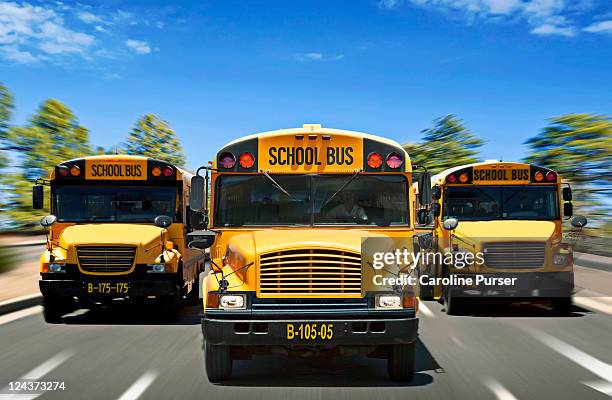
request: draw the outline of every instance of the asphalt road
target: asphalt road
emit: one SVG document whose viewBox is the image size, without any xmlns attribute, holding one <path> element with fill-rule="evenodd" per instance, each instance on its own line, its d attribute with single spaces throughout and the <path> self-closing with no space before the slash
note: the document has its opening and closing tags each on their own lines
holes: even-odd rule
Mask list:
<svg viewBox="0 0 612 400">
<path fill-rule="evenodd" d="M 223 385 L 211 385 L 205 377 L 202 358 L 202 338 L 199 323 L 199 307 L 184 308 L 175 324 L 158 323 L 155 315 L 139 309 L 125 307 L 106 310 L 83 310 L 65 318 L 65 324 L 49 325 L 43 322 L 39 306 L 0 317 L 0 393 L 4 393 L 9 381 L 24 378 L 65 382 L 66 390 L 40 394 L 41 399 L 158 399 L 292 399 L 371 399 L 375 398 L 420 399 L 604 399 L 612 397 L 612 317 L 605 312 L 576 307 L 570 316 L 557 316 L 543 305 L 519 304 L 508 306 L 483 306 L 470 316 L 446 316 L 441 305 L 432 301 L 423 303 L 417 357 L 417 373 L 413 382 L 404 385 L 388 381 L 385 361 L 358 356 L 312 359 L 296 359 L 279 356 L 259 356 L 250 361 L 236 361 L 233 381 Z M 0 398 L 34 399 L 37 395 L 9 396 L 0 394 Z"/>
</svg>

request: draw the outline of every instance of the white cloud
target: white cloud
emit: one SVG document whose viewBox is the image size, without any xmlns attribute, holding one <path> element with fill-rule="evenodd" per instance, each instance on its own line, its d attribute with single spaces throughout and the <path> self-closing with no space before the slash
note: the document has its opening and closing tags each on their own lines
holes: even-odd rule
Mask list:
<svg viewBox="0 0 612 400">
<path fill-rule="evenodd" d="M 104 72 L 103 78 L 107 80 L 117 80 L 121 78 L 120 74 L 111 72 L 106 72 L 105 74 Z"/>
<path fill-rule="evenodd" d="M 399 6 L 400 4 L 400 0 L 380 0 L 378 3 L 378 7 L 382 8 L 383 9 L 393 9 Z"/>
<path fill-rule="evenodd" d="M 309 61 L 318 61 L 323 59 L 323 55 L 322 53 L 314 52 L 308 52 L 310 53 L 296 54 L 294 58 L 298 61 L 302 62 Z"/>
<path fill-rule="evenodd" d="M 90 24 L 98 23 L 98 24 L 103 22 L 102 18 L 92 13 L 87 11 L 82 11 L 84 12 L 79 12 L 77 15 L 79 19 L 85 23 Z"/>
<path fill-rule="evenodd" d="M 107 31 L 104 27 L 100 25 L 96 25 L 94 28 L 96 31 L 101 32 L 105 32 Z"/>
<path fill-rule="evenodd" d="M 607 20 L 598 22 L 591 25 L 585 28 L 584 27 L 584 31 L 592 33 L 607 33 L 612 34 L 612 18 L 611 20 Z"/>
<path fill-rule="evenodd" d="M 569 37 L 576 35 L 577 30 L 574 23 L 569 19 L 569 15 L 585 11 L 593 5 L 592 0 L 457 0 L 409 0 L 413 5 L 435 9 L 448 13 L 458 13 L 463 14 L 471 20 L 477 19 L 502 18 L 512 21 L 523 20 L 531 27 L 530 32 L 537 35 L 557 35 Z M 391 0 L 382 0 L 382 2 Z"/>
<path fill-rule="evenodd" d="M 133 39 L 129 39 L 124 42 L 126 46 L 138 54 L 142 55 L 151 53 L 151 48 L 147 42 L 145 41 L 137 40 Z"/>
<path fill-rule="evenodd" d="M 4 59 L 15 62 L 21 64 L 34 63 L 39 61 L 39 59 L 33 56 L 30 52 L 26 51 L 19 51 L 16 47 L 10 46 L 3 46 L 0 50 Z"/>
</svg>

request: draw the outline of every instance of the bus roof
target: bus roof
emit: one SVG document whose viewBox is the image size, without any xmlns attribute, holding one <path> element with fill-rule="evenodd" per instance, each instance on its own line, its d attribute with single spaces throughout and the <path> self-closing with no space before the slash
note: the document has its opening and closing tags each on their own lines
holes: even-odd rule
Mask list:
<svg viewBox="0 0 612 400">
<path fill-rule="evenodd" d="M 453 167 L 446 169 L 431 177 L 431 185 L 441 184 L 445 182 L 445 178 L 450 174 L 457 171 L 462 169 L 471 167 L 492 166 L 504 166 L 527 167 L 536 166 L 532 164 L 527 163 L 506 161 L 492 160 L 484 160 L 486 161 L 475 163 L 465 164 Z"/>
</svg>

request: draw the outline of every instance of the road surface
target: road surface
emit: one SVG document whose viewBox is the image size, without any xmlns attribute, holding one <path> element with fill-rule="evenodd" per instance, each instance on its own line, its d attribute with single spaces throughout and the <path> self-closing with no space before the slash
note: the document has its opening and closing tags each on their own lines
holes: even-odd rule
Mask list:
<svg viewBox="0 0 612 400">
<path fill-rule="evenodd" d="M 49 325 L 44 323 L 38 306 L 0 317 L 0 393 L 5 393 L 9 381 L 24 378 L 65 382 L 66 390 L 41 394 L 40 399 L 157 399 L 292 399 L 458 399 L 612 399 L 612 316 L 612 305 L 607 298 L 592 297 L 587 299 L 600 305 L 599 309 L 576 306 L 570 316 L 557 316 L 543 305 L 517 304 L 505 307 L 483 306 L 470 316 L 446 316 L 442 305 L 431 301 L 422 303 L 416 374 L 414 381 L 408 384 L 396 384 L 387 379 L 385 361 L 357 356 L 316 359 L 293 359 L 280 356 L 259 356 L 250 361 L 236 361 L 233 381 L 222 385 L 211 385 L 204 376 L 199 307 L 184 308 L 175 324 L 161 324 L 141 309 L 82 310 L 65 318 L 65 324 Z M 612 272 L 597 270 L 594 280 L 612 282 Z M 7 396 L 0 394 L 0 398 L 34 399 L 37 395 Z"/>
</svg>

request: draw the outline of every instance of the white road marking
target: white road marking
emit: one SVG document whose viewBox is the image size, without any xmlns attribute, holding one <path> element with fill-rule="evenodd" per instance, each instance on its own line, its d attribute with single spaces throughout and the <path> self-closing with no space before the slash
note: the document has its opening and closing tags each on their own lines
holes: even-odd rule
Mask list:
<svg viewBox="0 0 612 400">
<path fill-rule="evenodd" d="M 492 378 L 486 378 L 483 382 L 493 393 L 497 400 L 517 400 L 517 398 L 507 389 L 496 380 Z"/>
<path fill-rule="evenodd" d="M 22 376 L 16 380 L 32 380 L 36 381 L 46 376 L 50 372 L 66 361 L 76 353 L 74 350 L 68 349 L 57 354 Z M 34 399 L 43 394 L 42 392 L 41 393 L 13 394 L 0 394 L 0 399 L 4 400 L 13 399 Z M 5 387 L 0 392 L 4 393 L 8 392 L 9 387 Z"/>
<path fill-rule="evenodd" d="M 157 372 L 153 371 L 147 371 L 126 390 L 121 396 L 118 400 L 135 400 L 139 398 L 153 382 L 157 376 Z"/>
<path fill-rule="evenodd" d="M 456 337 L 451 335 L 450 337 L 449 335 L 450 340 L 457 345 L 457 346 L 465 349 L 466 347 L 463 342 Z"/>
<path fill-rule="evenodd" d="M 420 312 L 424 315 L 431 318 L 435 318 L 436 316 L 423 302 L 419 302 L 419 307 L 418 305 L 419 312 Z"/>
<path fill-rule="evenodd" d="M 17 311 L 4 315 L 0 316 L 0 326 L 10 322 L 29 316 L 33 315 L 38 314 L 42 311 L 42 306 L 34 306 L 21 310 Z"/>
<path fill-rule="evenodd" d="M 597 297 L 574 297 L 574 303 L 580 306 L 600 312 L 608 315 L 612 315 L 612 304 L 611 300 L 612 298 L 608 297 L 599 298 Z"/>
<path fill-rule="evenodd" d="M 606 363 L 557 338 L 543 332 L 530 329 L 529 332 L 543 343 L 580 366 L 603 379 L 603 381 L 589 382 L 582 382 L 586 385 L 607 395 L 612 397 L 612 365 Z"/>
</svg>

